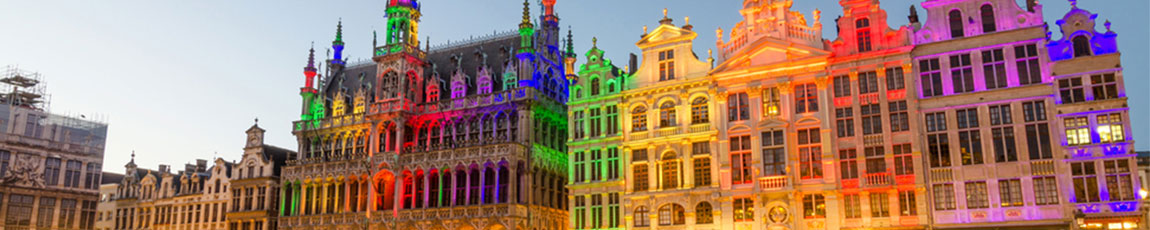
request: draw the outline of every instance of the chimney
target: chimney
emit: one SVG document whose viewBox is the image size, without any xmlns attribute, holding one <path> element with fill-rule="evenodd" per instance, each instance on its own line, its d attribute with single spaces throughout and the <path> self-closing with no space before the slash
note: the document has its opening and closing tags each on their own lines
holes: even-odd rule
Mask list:
<svg viewBox="0 0 1150 230">
<path fill-rule="evenodd" d="M 638 68 L 637 55 L 633 53 L 630 53 L 629 58 L 628 66 L 629 66 L 630 73 L 627 74 L 630 74 L 636 72 L 637 72 Z"/>
<path fill-rule="evenodd" d="M 1030 12 L 1035 12 L 1035 8 L 1037 5 L 1037 0 L 1025 0 L 1027 9 Z"/>
<path fill-rule="evenodd" d="M 196 164 L 198 168 L 197 172 L 201 172 L 206 171 L 207 167 L 207 160 L 201 159 L 197 159 L 197 160 Z"/>
<path fill-rule="evenodd" d="M 169 170 L 170 170 L 168 165 L 161 164 L 160 166 L 159 164 L 159 169 L 158 169 L 160 173 L 166 174 L 170 172 Z"/>
</svg>

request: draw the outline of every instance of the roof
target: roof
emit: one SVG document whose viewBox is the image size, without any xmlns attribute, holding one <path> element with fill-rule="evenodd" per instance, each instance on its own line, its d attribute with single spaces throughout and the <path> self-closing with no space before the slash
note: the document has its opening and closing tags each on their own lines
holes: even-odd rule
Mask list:
<svg viewBox="0 0 1150 230">
<path fill-rule="evenodd" d="M 114 173 L 108 172 L 102 172 L 101 177 L 101 179 L 100 183 L 103 184 L 117 184 L 123 180 L 124 176 L 123 174 Z"/>
</svg>

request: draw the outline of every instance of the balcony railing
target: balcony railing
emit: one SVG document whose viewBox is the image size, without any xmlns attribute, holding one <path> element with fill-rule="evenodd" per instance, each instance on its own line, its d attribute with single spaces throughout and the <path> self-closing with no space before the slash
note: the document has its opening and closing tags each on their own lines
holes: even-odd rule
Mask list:
<svg viewBox="0 0 1150 230">
<path fill-rule="evenodd" d="M 930 172 L 930 177 L 931 181 L 952 181 L 953 179 L 953 171 L 949 168 L 937 168 L 935 169 L 931 169 Z"/>
<path fill-rule="evenodd" d="M 788 186 L 788 177 L 785 175 L 780 175 L 778 176 L 768 176 L 759 178 L 760 188 L 765 191 L 781 190 Z"/>
<path fill-rule="evenodd" d="M 890 172 L 878 172 L 876 173 L 868 173 L 864 175 L 864 182 L 866 186 L 889 185 L 894 181 Z"/>
<path fill-rule="evenodd" d="M 640 131 L 638 132 L 632 132 L 629 137 L 630 137 L 630 140 L 640 140 L 648 138 L 649 136 L 647 131 Z"/>
<path fill-rule="evenodd" d="M 1032 175 L 1055 175 L 1055 166 L 1053 160 L 1037 160 L 1035 161 L 1031 161 L 1030 164 Z"/>
<path fill-rule="evenodd" d="M 689 127 L 689 132 L 692 133 L 704 132 L 711 131 L 711 124 L 707 123 L 702 123 L 700 124 L 694 124 Z"/>
<path fill-rule="evenodd" d="M 671 127 L 667 127 L 661 128 L 656 131 L 658 136 L 661 137 L 670 136 L 680 134 L 682 130 L 680 127 L 674 126 L 669 126 Z"/>
</svg>

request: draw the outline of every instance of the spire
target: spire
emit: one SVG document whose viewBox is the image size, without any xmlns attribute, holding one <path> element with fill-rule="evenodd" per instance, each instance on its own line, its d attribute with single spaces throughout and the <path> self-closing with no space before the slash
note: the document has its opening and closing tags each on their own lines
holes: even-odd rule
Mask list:
<svg viewBox="0 0 1150 230">
<path fill-rule="evenodd" d="M 131 154 L 131 158 L 130 162 L 125 165 L 125 167 L 130 168 L 134 168 L 137 166 L 134 161 L 135 155 L 136 155 L 134 149 Z"/>
<path fill-rule="evenodd" d="M 344 64 L 342 57 L 342 51 L 344 48 L 344 43 L 342 39 L 342 18 L 340 18 L 337 24 L 336 38 L 332 43 L 332 48 L 334 51 L 334 56 L 331 60 L 331 63 L 340 65 Z"/>
<path fill-rule="evenodd" d="M 524 0 L 523 6 L 523 13 L 522 20 L 520 24 L 520 28 L 534 27 L 532 26 L 530 19 L 530 11 L 529 4 L 528 0 Z"/>
<path fill-rule="evenodd" d="M 311 49 L 310 47 L 309 52 L 307 64 L 305 68 L 304 67 L 305 72 L 310 72 L 314 73 L 316 70 L 314 63 L 315 57 L 314 42 L 312 42 Z"/>
<path fill-rule="evenodd" d="M 336 37 L 334 42 L 337 42 L 342 43 L 342 18 L 340 18 L 337 24 L 337 28 Z"/>
<path fill-rule="evenodd" d="M 569 25 L 568 34 L 566 40 L 566 55 L 569 57 L 574 57 L 575 55 L 573 43 L 573 36 L 572 31 L 570 26 Z"/>
</svg>

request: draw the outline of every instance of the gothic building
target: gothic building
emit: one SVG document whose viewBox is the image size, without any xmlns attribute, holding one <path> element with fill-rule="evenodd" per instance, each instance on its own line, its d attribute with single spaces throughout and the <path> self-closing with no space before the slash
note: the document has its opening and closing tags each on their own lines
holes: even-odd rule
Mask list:
<svg viewBox="0 0 1150 230">
<path fill-rule="evenodd" d="M 388 27 L 382 44 L 372 44 L 372 63 L 350 64 L 341 58 L 344 45 L 341 26 L 332 45 L 334 56 L 327 61 L 324 74 L 320 75 L 311 56 L 304 71 L 306 81 L 300 92 L 303 99 L 301 119 L 295 122 L 293 131 L 299 143 L 299 153 L 288 161 L 282 175 L 282 208 L 278 225 L 280 229 L 359 228 L 388 229 L 558 229 L 568 225 L 566 152 L 568 83 L 564 57 L 559 44 L 559 19 L 554 10 L 555 0 L 542 0 L 542 13 L 533 24 L 527 1 L 523 6 L 524 14 L 516 32 L 504 33 L 433 49 L 428 44 L 421 49 L 418 30 L 421 16 L 421 2 L 416 0 L 388 0 L 386 8 Z"/>
<path fill-rule="evenodd" d="M 275 220 L 278 209 L 278 174 L 288 158 L 296 153 L 291 151 L 263 143 L 264 130 L 254 124 L 247 132 L 248 137 L 242 160 L 238 163 L 225 161 L 220 158 L 215 159 L 210 167 L 207 160 L 199 160 L 194 164 L 185 164 L 184 169 L 173 173 L 169 166 L 161 164 L 157 170 L 139 168 L 132 159 L 125 167 L 123 180 L 111 183 L 112 194 L 99 204 L 100 221 L 109 225 L 107 229 L 149 229 L 153 230 L 172 229 L 265 230 L 277 229 Z"/>
</svg>

